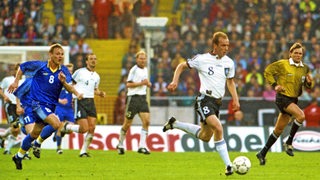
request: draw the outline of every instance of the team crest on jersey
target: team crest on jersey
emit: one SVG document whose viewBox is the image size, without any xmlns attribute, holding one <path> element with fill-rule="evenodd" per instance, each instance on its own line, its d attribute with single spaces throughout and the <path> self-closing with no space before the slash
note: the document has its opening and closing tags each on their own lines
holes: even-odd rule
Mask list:
<svg viewBox="0 0 320 180">
<path fill-rule="evenodd" d="M 46 72 L 44 72 L 43 75 L 47 76 L 49 74 Z"/>
<path fill-rule="evenodd" d="M 224 68 L 225 76 L 227 76 L 229 74 L 230 68 Z"/>
</svg>

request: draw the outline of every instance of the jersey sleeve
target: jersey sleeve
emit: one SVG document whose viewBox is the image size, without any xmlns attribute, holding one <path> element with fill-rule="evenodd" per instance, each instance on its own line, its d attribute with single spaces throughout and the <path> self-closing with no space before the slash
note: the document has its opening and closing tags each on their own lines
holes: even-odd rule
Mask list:
<svg viewBox="0 0 320 180">
<path fill-rule="evenodd" d="M 67 67 L 63 65 L 62 68 L 62 72 L 65 74 L 66 78 L 66 82 L 68 83 L 72 83 L 72 76 Z"/>
<path fill-rule="evenodd" d="M 230 79 L 234 78 L 235 76 L 235 66 L 233 61 L 231 58 L 230 63 L 230 68 L 228 73 L 227 71 L 227 78 Z"/>
<path fill-rule="evenodd" d="M 20 69 L 24 74 L 27 73 L 33 73 L 46 64 L 48 62 L 38 61 L 28 61 L 26 62 L 25 62 L 21 64 L 20 65 Z"/>
<path fill-rule="evenodd" d="M 264 76 L 267 82 L 274 87 L 277 85 L 276 79 L 275 77 L 279 75 L 280 66 L 282 61 L 277 61 L 273 63 L 268 65 L 265 70 L 264 72 Z"/>
<path fill-rule="evenodd" d="M 187 59 L 187 64 L 189 68 L 193 68 L 197 69 L 199 66 L 199 55 L 194 56 L 193 58 L 189 59 Z"/>
<path fill-rule="evenodd" d="M 80 69 L 79 69 L 75 71 L 72 76 L 73 81 L 76 83 L 78 82 L 78 76 Z"/>
</svg>

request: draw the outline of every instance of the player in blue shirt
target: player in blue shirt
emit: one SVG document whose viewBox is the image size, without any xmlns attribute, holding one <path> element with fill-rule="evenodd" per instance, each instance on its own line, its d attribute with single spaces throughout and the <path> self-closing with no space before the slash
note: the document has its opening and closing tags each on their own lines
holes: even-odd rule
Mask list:
<svg viewBox="0 0 320 180">
<path fill-rule="evenodd" d="M 75 122 L 74 117 L 74 113 L 72 105 L 72 93 L 68 92 L 65 88 L 62 88 L 59 98 L 58 102 L 59 102 L 56 106 L 55 113 L 59 118 L 61 122 L 67 121 L 73 123 Z M 62 154 L 61 143 L 62 139 L 61 132 L 56 130 L 51 126 L 47 125 L 48 126 L 44 127 L 40 134 L 40 135 L 34 143 L 33 148 L 33 153 L 35 157 L 40 158 L 40 148 L 43 141 L 49 137 L 50 137 L 53 132 L 56 132 L 54 138 L 57 142 L 57 152 L 58 154 Z M 66 65 L 66 66 L 71 74 L 73 70 L 73 65 L 71 64 Z"/>
<path fill-rule="evenodd" d="M 29 71 L 36 71 L 32 79 L 30 89 L 30 97 L 32 100 L 32 111 L 34 115 L 35 119 L 35 124 L 30 134 L 25 137 L 18 152 L 12 158 L 16 166 L 16 169 L 22 169 L 22 163 L 21 161 L 27 151 L 30 149 L 32 141 L 39 136 L 41 131 L 46 124 L 50 124 L 54 129 L 58 129 L 63 127 L 63 125 L 58 118 L 54 113 L 62 87 L 64 87 L 69 91 L 80 97 L 80 94 L 74 89 L 72 85 L 68 84 L 71 80 L 71 75 L 67 68 L 62 64 L 64 57 L 64 52 L 62 46 L 59 44 L 53 44 L 49 50 L 49 60 L 45 62 L 41 61 L 32 61 L 26 62 L 21 64 L 16 76 L 14 83 L 11 84 L 8 91 L 12 93 L 18 86 L 18 82 L 21 78 L 24 72 Z"/>
</svg>

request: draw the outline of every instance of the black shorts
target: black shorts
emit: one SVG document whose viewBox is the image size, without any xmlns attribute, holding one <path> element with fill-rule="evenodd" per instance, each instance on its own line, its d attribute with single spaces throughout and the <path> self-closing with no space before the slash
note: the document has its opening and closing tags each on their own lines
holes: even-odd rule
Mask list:
<svg viewBox="0 0 320 180">
<path fill-rule="evenodd" d="M 75 98 L 74 104 L 74 108 L 75 118 L 76 120 L 81 119 L 86 119 L 88 116 L 93 117 L 97 117 L 96 109 L 94 101 L 94 98 L 85 98 L 80 100 L 76 99 Z"/>
<path fill-rule="evenodd" d="M 16 104 L 9 103 L 5 103 L 5 110 L 8 124 L 11 124 L 18 120 L 18 116 L 19 117 L 16 112 Z"/>
<path fill-rule="evenodd" d="M 127 96 L 126 101 L 126 118 L 130 120 L 133 119 L 136 114 L 139 113 L 143 112 L 148 113 L 150 112 L 148 102 L 146 100 L 146 95 L 135 95 L 131 96 Z"/>
<path fill-rule="evenodd" d="M 292 115 L 288 113 L 287 113 L 284 109 L 288 107 L 291 103 L 297 104 L 298 100 L 298 98 L 294 98 L 290 97 L 277 93 L 276 96 L 276 100 L 275 102 L 277 106 L 281 113 L 286 114 Z"/>
<path fill-rule="evenodd" d="M 214 98 L 203 94 L 200 94 L 196 99 L 195 109 L 198 114 L 200 117 L 200 121 L 205 123 L 205 119 L 211 115 L 216 115 L 219 119 L 219 111 L 222 103 L 221 99 Z"/>
</svg>

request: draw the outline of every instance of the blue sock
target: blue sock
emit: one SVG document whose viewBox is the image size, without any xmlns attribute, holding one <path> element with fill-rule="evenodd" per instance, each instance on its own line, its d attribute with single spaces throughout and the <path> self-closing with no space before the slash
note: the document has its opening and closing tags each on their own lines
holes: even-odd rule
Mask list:
<svg viewBox="0 0 320 180">
<path fill-rule="evenodd" d="M 31 144 L 34 140 L 35 139 L 31 137 L 29 133 L 23 140 L 21 145 L 21 149 L 25 150 L 23 151 L 28 151 L 30 149 L 32 145 Z"/>
<path fill-rule="evenodd" d="M 40 134 L 40 137 L 44 140 L 51 136 L 53 132 L 54 134 L 55 130 L 51 125 L 46 125 L 48 126 L 45 126 L 42 130 Z"/>
<path fill-rule="evenodd" d="M 22 132 L 26 135 L 27 135 L 27 133 L 25 127 L 26 126 L 23 126 L 20 128 Z"/>
<path fill-rule="evenodd" d="M 61 145 L 62 137 L 60 136 L 56 136 L 57 143 L 57 147 L 60 147 Z"/>
</svg>

